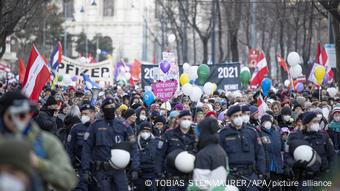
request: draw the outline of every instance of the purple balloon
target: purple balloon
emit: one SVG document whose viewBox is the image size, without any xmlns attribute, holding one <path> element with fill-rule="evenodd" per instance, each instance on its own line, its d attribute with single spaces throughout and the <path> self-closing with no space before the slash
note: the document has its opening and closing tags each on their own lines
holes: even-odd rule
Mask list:
<svg viewBox="0 0 340 191">
<path fill-rule="evenodd" d="M 300 82 L 296 85 L 296 90 L 299 94 L 300 93 L 304 90 L 304 85 Z"/>
<path fill-rule="evenodd" d="M 77 81 L 77 76 L 73 76 L 72 78 L 71 76 L 71 80 L 74 82 Z"/>
<path fill-rule="evenodd" d="M 224 119 L 224 114 L 226 113 L 222 112 L 218 115 L 218 120 L 223 121 Z"/>
<path fill-rule="evenodd" d="M 166 73 L 168 72 L 171 66 L 169 62 L 166 60 L 162 60 L 160 64 L 160 67 L 163 72 Z"/>
</svg>

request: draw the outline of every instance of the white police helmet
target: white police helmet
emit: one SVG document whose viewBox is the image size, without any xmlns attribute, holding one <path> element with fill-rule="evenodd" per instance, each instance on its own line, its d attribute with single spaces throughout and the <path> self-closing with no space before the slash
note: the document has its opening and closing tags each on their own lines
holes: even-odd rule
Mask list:
<svg viewBox="0 0 340 191">
<path fill-rule="evenodd" d="M 318 154 L 311 146 L 307 145 L 301 145 L 297 147 L 296 147 L 294 151 L 293 150 L 293 154 L 295 161 L 299 161 L 298 160 L 309 162 L 307 164 L 307 167 L 309 167 L 315 164 L 315 162 L 320 162 L 321 160 L 320 156 Z"/>
<path fill-rule="evenodd" d="M 111 152 L 111 159 L 109 161 L 110 165 L 115 169 L 124 169 L 129 164 L 130 160 L 130 153 L 128 151 L 120 149 L 112 149 Z"/>
<path fill-rule="evenodd" d="M 239 191 L 239 190 L 236 186 L 230 185 L 226 185 L 225 187 L 225 191 Z"/>
<path fill-rule="evenodd" d="M 191 154 L 186 151 L 182 151 L 176 156 L 175 161 L 175 166 L 177 169 L 178 170 L 184 173 L 188 173 L 192 172 L 194 168 L 195 156 Z"/>
</svg>

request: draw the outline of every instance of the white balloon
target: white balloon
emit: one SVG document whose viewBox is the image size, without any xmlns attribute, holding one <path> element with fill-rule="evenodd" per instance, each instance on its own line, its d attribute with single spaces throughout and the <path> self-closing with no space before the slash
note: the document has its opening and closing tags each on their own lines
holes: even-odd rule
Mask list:
<svg viewBox="0 0 340 191">
<path fill-rule="evenodd" d="M 185 84 L 182 88 L 182 91 L 184 95 L 190 96 L 193 86 L 189 83 Z"/>
<path fill-rule="evenodd" d="M 301 60 L 300 61 L 300 57 L 298 53 L 296 52 L 291 52 L 288 54 L 287 61 L 290 66 L 295 66 L 299 64 Z"/>
<path fill-rule="evenodd" d="M 205 94 L 207 95 L 211 95 L 213 92 L 214 84 L 210 83 L 212 82 L 207 82 L 206 84 L 205 82 L 203 89 Z"/>
<path fill-rule="evenodd" d="M 330 97 L 334 98 L 338 92 L 336 88 L 332 87 L 331 87 L 327 89 L 327 91 Z"/>
<path fill-rule="evenodd" d="M 184 63 L 183 66 L 183 71 L 184 73 L 188 73 L 190 68 L 190 65 L 188 63 Z"/>
<path fill-rule="evenodd" d="M 284 81 L 284 86 L 287 87 L 290 85 L 290 79 L 289 81 L 288 79 Z"/>
<path fill-rule="evenodd" d="M 200 88 L 197 86 L 193 86 L 192 90 L 190 94 L 190 98 L 192 101 L 197 102 L 199 101 L 202 95 L 202 92 L 201 88 Z"/>
<path fill-rule="evenodd" d="M 63 80 L 64 85 L 68 86 L 69 85 L 72 83 L 71 77 L 68 75 L 64 75 Z"/>
<path fill-rule="evenodd" d="M 191 66 L 189 69 L 188 73 L 190 81 L 191 80 L 196 80 L 198 78 L 197 69 L 198 71 L 198 66 Z"/>
<path fill-rule="evenodd" d="M 111 75 L 107 72 L 106 72 L 104 73 L 103 74 L 103 78 L 109 78 L 110 76 Z"/>
<path fill-rule="evenodd" d="M 292 66 L 290 69 L 290 73 L 294 79 L 295 78 L 296 78 L 302 75 L 302 67 L 299 65 L 294 65 L 296 66 Z"/>
<path fill-rule="evenodd" d="M 168 37 L 168 41 L 169 43 L 173 43 L 176 39 L 176 36 L 173 34 L 169 34 Z"/>
</svg>

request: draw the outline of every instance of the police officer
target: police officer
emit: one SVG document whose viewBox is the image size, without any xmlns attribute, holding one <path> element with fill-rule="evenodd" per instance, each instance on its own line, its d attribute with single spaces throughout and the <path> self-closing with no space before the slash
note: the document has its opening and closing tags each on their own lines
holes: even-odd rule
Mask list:
<svg viewBox="0 0 340 191">
<path fill-rule="evenodd" d="M 290 134 L 287 143 L 289 148 L 285 152 L 285 156 L 286 172 L 288 173 L 300 182 L 299 186 L 296 190 L 313 190 L 313 187 L 303 185 L 302 182 L 309 179 L 313 180 L 321 178 L 319 177 L 327 172 L 328 172 L 334 163 L 335 159 L 335 153 L 334 146 L 331 140 L 326 132 L 320 130 L 320 121 L 315 112 L 306 112 L 303 117 L 302 124 L 303 122 L 304 128 L 302 131 L 297 131 Z M 302 144 L 306 144 L 312 147 L 317 154 L 321 160 L 311 164 L 305 161 L 297 160 L 299 161 L 294 160 L 294 149 Z M 292 169 L 293 171 L 288 170 Z"/>
<path fill-rule="evenodd" d="M 139 178 L 136 182 L 137 190 L 144 191 L 144 190 L 151 191 L 155 191 L 157 190 L 155 182 L 156 177 L 160 174 L 159 155 L 160 153 L 158 148 L 157 150 L 158 143 L 153 134 L 152 133 L 152 125 L 148 122 L 147 121 L 140 124 L 140 130 L 137 139 L 138 150 L 140 155 L 140 165 Z M 145 181 L 147 180 L 151 180 L 152 182 L 151 186 L 147 187 L 145 185 Z"/>
<path fill-rule="evenodd" d="M 95 107 L 89 104 L 85 104 L 80 107 L 81 114 L 81 123 L 76 124 L 70 131 L 70 133 L 68 136 L 67 140 L 66 149 L 70 157 L 73 167 L 78 171 L 80 175 L 84 175 L 81 171 L 81 156 L 83 145 L 84 139 L 84 135 L 88 129 L 90 125 L 90 123 L 94 121 L 95 117 Z M 77 186 L 74 190 L 77 191 L 87 191 L 88 187 L 86 182 L 82 176 Z"/>
<path fill-rule="evenodd" d="M 101 108 L 105 119 L 96 120 L 93 124 L 92 123 L 84 136 L 84 142 L 82 154 L 82 170 L 87 181 L 91 181 L 90 171 L 94 174 L 94 179 L 97 183 L 97 190 L 100 191 L 123 190 L 128 190 L 128 182 L 125 169 L 113 168 L 112 159 L 115 159 L 115 156 L 111 156 L 111 150 L 116 148 L 123 144 L 130 143 L 131 167 L 133 174 L 133 179 L 138 178 L 139 156 L 137 150 L 136 139 L 131 128 L 127 122 L 115 118 L 115 106 L 113 98 L 106 98 L 102 103 Z"/>
<path fill-rule="evenodd" d="M 179 151 L 177 150 L 187 151 L 191 153 L 195 153 L 196 151 L 194 131 L 191 129 L 192 121 L 192 116 L 189 110 L 182 110 L 178 116 L 178 124 L 177 128 L 166 131 L 164 135 L 164 143 L 162 147 L 162 155 L 163 163 L 165 174 L 166 180 L 172 180 L 180 184 L 174 184 L 166 188 L 166 190 L 171 190 L 182 191 L 186 190 L 187 185 L 187 181 L 190 179 L 189 174 L 181 172 L 172 165 L 170 161 L 170 155 L 174 152 Z"/>
<path fill-rule="evenodd" d="M 281 153 L 283 150 L 283 143 L 279 129 L 273 125 L 273 117 L 270 115 L 266 114 L 261 117 L 261 124 L 257 129 L 261 139 L 264 149 L 266 161 L 266 178 L 271 180 L 273 181 L 277 181 L 282 179 L 283 171 L 283 162 Z M 272 187 L 271 190 L 275 191 L 279 191 L 282 189 L 281 188 L 277 186 L 278 187 Z"/>
<path fill-rule="evenodd" d="M 242 114 L 242 119 L 245 126 L 246 124 L 246 126 L 255 128 L 255 126 L 250 123 L 250 118 L 251 112 L 249 106 L 250 105 L 243 105 L 241 106 Z"/>
<path fill-rule="evenodd" d="M 255 129 L 247 127 L 243 125 L 241 105 L 234 105 L 229 108 L 227 112 L 227 117 L 229 117 L 231 122 L 227 127 L 223 128 L 220 132 L 220 144 L 224 149 L 228 156 L 229 160 L 229 164 L 231 177 L 228 179 L 234 179 L 238 180 L 242 179 L 246 181 L 253 181 L 259 178 L 262 179 L 265 172 L 265 163 L 264 152 L 262 144 L 260 139 Z M 255 184 L 249 184 L 249 186 L 243 184 L 240 188 L 243 190 L 252 190 L 250 191 L 258 190 Z M 257 174 L 260 176 L 258 178 Z"/>
</svg>

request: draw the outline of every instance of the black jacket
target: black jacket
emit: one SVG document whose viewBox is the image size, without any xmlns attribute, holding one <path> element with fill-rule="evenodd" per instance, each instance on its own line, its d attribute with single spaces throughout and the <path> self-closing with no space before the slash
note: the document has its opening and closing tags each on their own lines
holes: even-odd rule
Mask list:
<svg viewBox="0 0 340 191">
<path fill-rule="evenodd" d="M 49 132 L 55 134 L 57 129 L 56 119 L 53 116 L 53 115 L 54 114 L 47 110 L 43 110 L 39 112 L 39 113 L 34 119 L 37 123 L 41 129 Z"/>
</svg>

